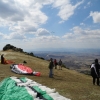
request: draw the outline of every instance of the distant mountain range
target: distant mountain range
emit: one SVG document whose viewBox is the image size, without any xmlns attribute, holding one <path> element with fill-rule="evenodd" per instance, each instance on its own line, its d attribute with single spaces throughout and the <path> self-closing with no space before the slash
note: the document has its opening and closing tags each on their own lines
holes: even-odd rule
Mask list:
<svg viewBox="0 0 100 100">
<path fill-rule="evenodd" d="M 69 48 L 71 49 L 67 48 L 66 49 L 64 48 L 52 48 L 48 49 L 44 49 L 34 50 L 29 50 L 36 53 L 44 53 L 48 52 L 46 53 L 51 52 L 74 52 L 75 54 L 75 52 L 88 53 L 94 53 L 99 52 L 100 54 L 100 48 L 96 49 L 98 48 L 87 48 L 89 49 L 83 48 L 79 48 L 81 49 L 77 48 L 76 49 L 74 48 Z"/>
</svg>

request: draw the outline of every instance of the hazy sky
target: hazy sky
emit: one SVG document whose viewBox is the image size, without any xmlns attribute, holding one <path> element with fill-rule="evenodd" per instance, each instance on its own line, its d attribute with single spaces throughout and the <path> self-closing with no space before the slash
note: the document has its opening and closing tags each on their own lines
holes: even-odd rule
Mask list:
<svg viewBox="0 0 100 100">
<path fill-rule="evenodd" d="M 0 51 L 6 44 L 10 44 L 13 45 L 17 47 L 20 47 L 25 50 L 43 50 L 56 48 L 100 48 L 100 0 L 0 0 Z"/>
</svg>

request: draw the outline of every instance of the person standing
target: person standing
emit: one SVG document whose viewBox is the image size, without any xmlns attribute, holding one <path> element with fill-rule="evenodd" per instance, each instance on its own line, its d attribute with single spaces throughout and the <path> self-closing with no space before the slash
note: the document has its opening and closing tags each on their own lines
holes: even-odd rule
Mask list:
<svg viewBox="0 0 100 100">
<path fill-rule="evenodd" d="M 53 63 L 53 59 L 51 57 L 50 62 L 48 68 L 49 66 L 49 77 L 52 78 L 53 78 L 53 70 L 54 64 Z"/>
<path fill-rule="evenodd" d="M 56 70 L 57 68 L 57 61 L 58 60 L 54 59 L 54 66 Z"/>
<path fill-rule="evenodd" d="M 60 58 L 58 65 L 59 63 L 59 69 L 63 70 L 62 69 L 62 62 Z"/>
<path fill-rule="evenodd" d="M 93 85 L 95 85 L 95 82 L 98 86 L 99 84 L 99 72 L 100 66 L 98 62 L 98 58 L 97 60 L 96 58 L 94 63 L 92 63 L 91 68 L 91 75 L 93 78 Z"/>
</svg>

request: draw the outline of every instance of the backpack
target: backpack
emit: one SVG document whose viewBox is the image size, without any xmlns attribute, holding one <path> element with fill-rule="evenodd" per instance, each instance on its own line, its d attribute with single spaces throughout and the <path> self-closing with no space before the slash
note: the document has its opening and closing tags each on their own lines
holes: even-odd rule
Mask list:
<svg viewBox="0 0 100 100">
<path fill-rule="evenodd" d="M 91 76 L 93 77 L 97 77 L 98 75 L 95 68 L 95 64 L 92 64 L 91 67 Z"/>
</svg>

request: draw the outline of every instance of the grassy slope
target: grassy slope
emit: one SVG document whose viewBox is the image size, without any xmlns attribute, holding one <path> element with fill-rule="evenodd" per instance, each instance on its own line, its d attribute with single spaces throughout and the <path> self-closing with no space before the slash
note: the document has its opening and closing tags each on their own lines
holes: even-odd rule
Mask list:
<svg viewBox="0 0 100 100">
<path fill-rule="evenodd" d="M 16 52 L 9 52 L 5 51 L 7 52 L 0 52 L 0 54 L 5 54 L 5 58 L 11 60 L 15 61 L 17 63 L 22 63 L 24 60 L 28 62 L 27 63 L 26 65 L 32 68 L 33 70 L 41 72 L 41 76 L 40 77 L 24 75 L 19 75 L 12 72 L 11 72 L 10 68 L 10 64 L 4 65 L 0 64 L 0 81 L 1 81 L 5 78 L 11 76 L 21 77 L 24 76 L 29 78 L 41 84 L 51 88 L 55 88 L 56 90 L 57 91 L 62 95 L 73 100 L 100 100 L 100 87 L 96 86 L 93 86 L 92 83 L 92 77 L 90 76 L 84 75 L 73 70 L 71 70 L 63 68 L 63 70 L 57 70 L 59 69 L 55 70 L 54 68 L 54 78 L 49 78 L 48 75 L 49 70 L 48 67 L 49 62 L 44 60 L 43 60 L 33 57 L 20 53 Z"/>
</svg>

